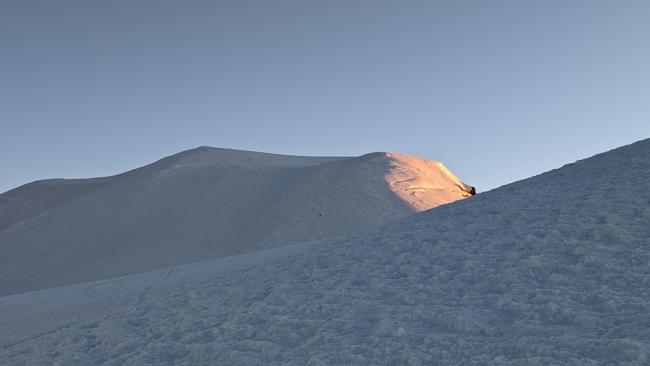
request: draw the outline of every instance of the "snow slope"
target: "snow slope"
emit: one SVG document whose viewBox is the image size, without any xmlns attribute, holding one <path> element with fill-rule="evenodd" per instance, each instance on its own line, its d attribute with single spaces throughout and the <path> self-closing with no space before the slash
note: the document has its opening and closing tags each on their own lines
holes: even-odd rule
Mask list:
<svg viewBox="0 0 650 366">
<path fill-rule="evenodd" d="M 94 179 L 52 179 L 39 181 L 24 185 L 0 195 L 0 232 L 22 221 L 27 220 L 47 211 L 97 190 L 104 186 L 110 182 L 110 178 L 96 178 Z"/>
<path fill-rule="evenodd" d="M 32 183 L 0 195 L 0 296 L 125 275 L 176 265 L 240 254 L 285 244 L 332 237 L 379 225 L 415 212 L 467 197 L 471 188 L 462 183 L 439 163 L 400 155 L 377 153 L 351 158 L 301 157 L 202 147 L 177 154 L 136 170 L 112 177 L 83 180 L 52 180 Z M 413 180 L 418 184 L 406 185 L 394 180 L 400 178 Z"/>
<path fill-rule="evenodd" d="M 650 365 L 650 140 L 646 140 L 449 205 L 442 206 L 374 231 L 327 241 L 302 244 L 116 279 L 0 298 L 0 364 L 23 365 L 344 365 Z"/>
</svg>

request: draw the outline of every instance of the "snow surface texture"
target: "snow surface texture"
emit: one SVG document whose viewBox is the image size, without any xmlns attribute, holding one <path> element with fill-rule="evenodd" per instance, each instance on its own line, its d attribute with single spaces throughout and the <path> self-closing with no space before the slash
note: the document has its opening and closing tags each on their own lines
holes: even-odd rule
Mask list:
<svg viewBox="0 0 650 366">
<path fill-rule="evenodd" d="M 112 177 L 83 180 L 52 180 L 32 183 L 0 195 L 0 296 L 114 277 L 182 264 L 235 255 L 292 243 L 329 238 L 380 225 L 419 211 L 467 197 L 470 188 L 462 183 L 440 163 L 401 155 L 377 153 L 351 158 L 299 157 L 203 147 L 178 154 L 139 169 Z"/>
<path fill-rule="evenodd" d="M 0 298 L 0 364 L 21 365 L 344 365 L 650 365 L 650 140 L 645 140 L 550 172 L 414 216 L 372 232 L 328 241 L 309 243 L 105 281 Z M 37 324 L 38 317 L 51 320 Z"/>
</svg>

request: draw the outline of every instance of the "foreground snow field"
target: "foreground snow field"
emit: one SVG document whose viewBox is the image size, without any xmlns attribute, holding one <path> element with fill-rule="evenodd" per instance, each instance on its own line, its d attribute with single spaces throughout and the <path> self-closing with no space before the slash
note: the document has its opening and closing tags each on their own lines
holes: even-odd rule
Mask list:
<svg viewBox="0 0 650 366">
<path fill-rule="evenodd" d="M 329 238 L 380 225 L 407 215 L 470 196 L 471 189 L 438 162 L 396 154 L 376 153 L 347 158 L 289 156 L 236 150 L 203 147 L 183 152 L 130 172 L 107 178 L 40 181 L 0 194 L 0 296 L 97 280 L 245 253 L 287 244 Z"/>
<path fill-rule="evenodd" d="M 116 279 L 0 298 L 0 365 L 337 365 L 344 364 L 427 365 L 650 365 L 650 140 L 645 140 L 472 198 L 422 213 L 382 229 L 335 240 L 295 245 L 242 256 Z"/>
</svg>

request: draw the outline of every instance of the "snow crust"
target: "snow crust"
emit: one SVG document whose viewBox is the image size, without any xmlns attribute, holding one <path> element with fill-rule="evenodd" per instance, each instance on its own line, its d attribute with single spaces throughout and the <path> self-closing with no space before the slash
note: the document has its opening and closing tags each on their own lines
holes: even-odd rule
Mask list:
<svg viewBox="0 0 650 366">
<path fill-rule="evenodd" d="M 0 364 L 23 365 L 366 365 L 650 365 L 650 140 L 645 140 L 553 171 L 411 217 L 377 230 L 328 241 L 308 243 L 116 279 L 0 298 Z M 36 324 L 38 317 L 51 319 L 47 324 Z"/>
<path fill-rule="evenodd" d="M 287 244 L 334 237 L 377 226 L 438 205 L 465 198 L 462 188 L 436 165 L 420 159 L 401 156 L 397 159 L 386 153 L 375 153 L 351 158 L 289 156 L 218 148 L 202 147 L 174 155 L 147 166 L 113 177 L 83 180 L 53 180 L 33 183 L 0 195 L 0 296 L 120 276 L 172 266 L 251 252 Z M 418 181 L 423 185 L 436 187 L 410 195 L 410 188 L 391 182 L 394 175 Z"/>
</svg>

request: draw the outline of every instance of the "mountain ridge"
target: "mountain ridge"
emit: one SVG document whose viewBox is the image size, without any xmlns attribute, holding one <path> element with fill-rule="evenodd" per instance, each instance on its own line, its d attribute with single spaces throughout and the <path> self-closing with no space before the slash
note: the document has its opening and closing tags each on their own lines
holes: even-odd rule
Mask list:
<svg viewBox="0 0 650 366">
<path fill-rule="evenodd" d="M 650 290 L 650 225 L 650 140 L 643 140 L 461 201 L 423 212 L 374 230 L 322 242 L 300 244 L 208 263 L 196 264 L 103 282 L 0 298 L 0 324 L 25 333 L 4 340 L 0 359 L 12 363 L 34 364 L 45 361 L 139 365 L 208 364 L 376 364 L 561 365 L 646 365 L 650 359 Z M 51 310 L 52 301 L 85 310 L 80 317 L 73 317 L 66 309 Z M 53 325 L 44 325 L 32 319 L 54 314 Z M 14 318 L 22 316 L 33 321 L 27 326 Z"/>
<path fill-rule="evenodd" d="M 178 153 L 144 166 L 114 176 L 84 180 L 54 180 L 32 183 L 0 195 L 0 276 L 8 280 L 0 284 L 0 295 L 118 276 L 201 260 L 239 254 L 275 246 L 342 235 L 382 224 L 425 209 L 468 197 L 467 186 L 459 186 L 457 178 L 434 162 L 402 156 L 392 157 L 387 153 L 373 153 L 355 157 L 305 157 L 206 147 L 200 147 Z M 428 181 L 427 190 L 415 192 L 406 188 L 393 191 L 389 181 L 391 172 Z M 412 162 L 423 162 L 421 167 L 414 166 Z"/>
</svg>

